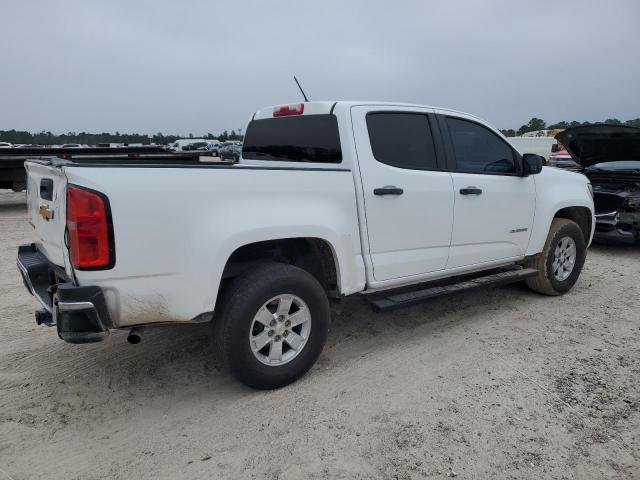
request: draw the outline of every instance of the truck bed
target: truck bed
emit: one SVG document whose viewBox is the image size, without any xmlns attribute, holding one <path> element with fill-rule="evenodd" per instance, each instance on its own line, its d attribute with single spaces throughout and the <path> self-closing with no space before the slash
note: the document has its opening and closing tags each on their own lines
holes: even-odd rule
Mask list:
<svg viewBox="0 0 640 480">
<path fill-rule="evenodd" d="M 223 162 L 208 156 L 200 155 L 204 152 L 170 152 L 160 147 L 116 147 L 112 148 L 22 148 L 0 149 L 0 188 L 12 189 L 19 191 L 26 187 L 26 174 L 23 163 L 27 160 L 39 160 L 54 165 L 82 164 L 103 165 L 148 165 L 152 164 L 163 165 L 194 165 L 204 163 L 215 163 L 228 164 L 232 162 Z"/>
<path fill-rule="evenodd" d="M 101 156 L 66 159 L 55 157 L 31 159 L 27 162 L 29 219 L 34 228 L 34 246 L 54 265 L 60 267 L 81 286 L 96 286 L 104 290 L 110 318 L 114 326 L 119 328 L 150 323 L 193 321 L 214 310 L 223 271 L 234 252 L 246 245 L 283 238 L 317 238 L 335 246 L 335 256 L 344 267 L 338 279 L 340 291 L 349 293 L 362 290 L 364 279 L 353 176 L 349 168 L 322 168 L 310 166 L 232 165 L 216 162 L 202 163 L 196 157 L 186 161 L 184 155 L 170 155 L 137 159 Z M 65 239 L 67 185 L 99 192 L 109 203 L 109 224 L 113 234 L 113 266 L 107 269 L 71 271 Z"/>
</svg>

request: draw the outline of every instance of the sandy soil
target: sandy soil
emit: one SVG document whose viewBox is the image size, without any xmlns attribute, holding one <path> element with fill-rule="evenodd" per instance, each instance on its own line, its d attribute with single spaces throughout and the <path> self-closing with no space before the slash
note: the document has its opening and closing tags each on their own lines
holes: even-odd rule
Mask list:
<svg viewBox="0 0 640 480">
<path fill-rule="evenodd" d="M 30 241 L 30 228 L 25 221 L 24 195 L 5 192 L 0 194 L 0 478 L 94 479 L 255 478 L 282 479 L 319 478 L 511 478 L 515 479 L 640 478 L 640 249 L 592 246 L 582 277 L 572 292 L 558 299 L 536 295 L 520 285 L 463 295 L 388 314 L 373 314 L 361 297 L 348 298 L 335 316 L 327 347 L 316 366 L 302 381 L 278 391 L 258 392 L 242 387 L 214 362 L 205 326 L 156 327 L 138 347 L 125 343 L 125 334 L 117 331 L 104 344 L 72 346 L 58 340 L 54 330 L 36 326 L 32 312 L 39 306 L 23 287 L 14 263 L 17 245 Z"/>
</svg>

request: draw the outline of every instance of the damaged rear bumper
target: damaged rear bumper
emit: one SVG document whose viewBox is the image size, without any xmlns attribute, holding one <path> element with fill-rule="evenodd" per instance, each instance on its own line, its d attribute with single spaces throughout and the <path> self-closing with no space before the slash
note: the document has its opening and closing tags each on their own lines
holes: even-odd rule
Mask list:
<svg viewBox="0 0 640 480">
<path fill-rule="evenodd" d="M 70 343 L 91 343 L 101 341 L 109 334 L 109 329 L 112 325 L 102 290 L 96 286 L 75 286 L 62 269 L 52 263 L 32 244 L 20 246 L 18 250 L 17 266 L 21 274 L 26 288 L 42 305 L 44 310 L 36 313 L 36 320 L 38 324 L 45 324 L 49 326 L 56 326 L 58 336 L 63 340 Z"/>
</svg>

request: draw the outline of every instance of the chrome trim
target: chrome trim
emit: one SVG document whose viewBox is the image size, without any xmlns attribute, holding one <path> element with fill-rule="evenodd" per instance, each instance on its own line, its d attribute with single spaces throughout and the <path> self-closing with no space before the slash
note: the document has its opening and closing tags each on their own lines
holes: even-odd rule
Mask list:
<svg viewBox="0 0 640 480">
<path fill-rule="evenodd" d="M 595 215 L 594 213 L 595 217 L 599 217 L 615 215 L 618 212 L 616 211 L 612 211 L 612 212 L 596 214 Z"/>
<path fill-rule="evenodd" d="M 26 267 L 22 263 L 18 257 L 16 262 L 19 270 L 22 275 L 24 280 L 27 285 L 30 292 L 41 304 L 49 313 L 53 314 L 53 310 L 51 306 L 41 296 L 37 294 L 35 289 L 29 277 Z"/>
<path fill-rule="evenodd" d="M 93 303 L 88 301 L 72 302 L 59 302 L 58 300 L 57 306 L 58 310 L 63 311 L 79 311 L 91 309 L 96 309 Z"/>
</svg>

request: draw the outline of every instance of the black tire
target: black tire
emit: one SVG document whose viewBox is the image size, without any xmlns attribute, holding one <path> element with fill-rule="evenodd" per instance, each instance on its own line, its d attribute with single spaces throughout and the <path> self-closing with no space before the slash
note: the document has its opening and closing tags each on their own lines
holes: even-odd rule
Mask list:
<svg viewBox="0 0 640 480">
<path fill-rule="evenodd" d="M 570 220 L 561 218 L 554 218 L 544 248 L 542 252 L 527 261 L 526 267 L 538 269 L 538 276 L 525 280 L 528 287 L 534 291 L 547 295 L 556 296 L 568 292 L 575 284 L 581 272 L 586 256 L 586 243 L 581 229 L 576 223 Z M 565 279 L 560 281 L 554 276 L 553 271 L 554 252 L 560 241 L 566 237 L 570 237 L 575 243 L 576 248 L 575 263 L 570 275 Z"/>
<path fill-rule="evenodd" d="M 329 301 L 323 288 L 315 278 L 306 271 L 288 264 L 268 263 L 260 266 L 235 278 L 224 292 L 219 302 L 214 321 L 214 339 L 220 357 L 237 379 L 248 386 L 259 389 L 272 389 L 282 387 L 295 381 L 301 377 L 314 365 L 322 350 L 326 340 L 330 322 L 330 312 Z M 266 365 L 256 358 L 251 348 L 249 338 L 254 318 L 263 305 L 272 298 L 284 294 L 292 294 L 305 301 L 311 315 L 311 327 L 305 344 L 293 359 L 281 365 Z"/>
</svg>

